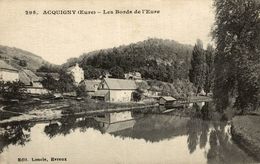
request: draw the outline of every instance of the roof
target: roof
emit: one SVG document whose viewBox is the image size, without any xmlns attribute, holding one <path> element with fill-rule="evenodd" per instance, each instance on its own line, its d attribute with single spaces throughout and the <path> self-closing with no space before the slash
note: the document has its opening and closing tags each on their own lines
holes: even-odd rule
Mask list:
<svg viewBox="0 0 260 164">
<path fill-rule="evenodd" d="M 85 80 L 80 84 L 83 84 L 85 87 L 87 92 L 88 91 L 96 91 L 96 89 L 101 82 L 101 80 Z M 95 89 L 95 84 L 97 86 Z"/>
<path fill-rule="evenodd" d="M 137 86 L 135 82 L 136 81 L 121 79 L 106 78 L 104 79 L 106 84 L 107 84 L 109 89 L 120 89 L 129 90 L 133 90 L 137 89 Z"/>
<path fill-rule="evenodd" d="M 175 101 L 176 99 L 170 96 L 164 96 L 159 98 L 162 98 L 167 101 Z"/>
<path fill-rule="evenodd" d="M 30 79 L 24 71 L 20 71 L 19 74 L 19 80 L 26 85 L 30 85 L 31 84 L 31 80 Z"/>
<path fill-rule="evenodd" d="M 31 82 L 35 82 L 40 81 L 40 78 L 33 73 L 32 71 L 28 70 L 21 70 L 23 71 L 19 71 L 19 80 L 26 85 L 31 85 Z"/>
<path fill-rule="evenodd" d="M 94 94 L 93 96 L 96 97 L 104 97 L 108 94 L 108 90 L 97 90 Z"/>
<path fill-rule="evenodd" d="M 18 71 L 18 70 L 5 62 L 6 61 L 0 60 L 0 69 L 4 69 L 14 71 Z"/>
<path fill-rule="evenodd" d="M 32 81 L 39 81 L 40 79 L 37 75 L 30 70 L 26 69 L 23 70 Z"/>
</svg>

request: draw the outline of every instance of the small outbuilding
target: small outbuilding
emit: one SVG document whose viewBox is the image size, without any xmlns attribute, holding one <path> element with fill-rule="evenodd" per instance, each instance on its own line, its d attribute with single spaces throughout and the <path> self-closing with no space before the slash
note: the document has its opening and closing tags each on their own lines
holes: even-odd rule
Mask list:
<svg viewBox="0 0 260 164">
<path fill-rule="evenodd" d="M 176 99 L 170 96 L 161 96 L 159 99 L 159 105 L 162 105 L 166 107 L 171 107 L 175 104 L 176 100 Z"/>
</svg>

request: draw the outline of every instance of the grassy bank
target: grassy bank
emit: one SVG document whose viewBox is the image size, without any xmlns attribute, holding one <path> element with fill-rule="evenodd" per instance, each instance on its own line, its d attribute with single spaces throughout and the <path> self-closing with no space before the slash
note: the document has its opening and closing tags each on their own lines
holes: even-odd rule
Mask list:
<svg viewBox="0 0 260 164">
<path fill-rule="evenodd" d="M 250 154 L 255 157 L 259 162 L 260 160 L 260 116 L 252 115 L 247 115 L 243 116 L 237 116 L 232 119 L 232 123 L 231 132 L 233 140 Z"/>
</svg>

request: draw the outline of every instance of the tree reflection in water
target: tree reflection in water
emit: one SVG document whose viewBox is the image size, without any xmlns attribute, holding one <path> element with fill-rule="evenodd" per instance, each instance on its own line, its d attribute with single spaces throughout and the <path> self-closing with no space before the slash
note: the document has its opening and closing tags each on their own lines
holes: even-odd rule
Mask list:
<svg viewBox="0 0 260 164">
<path fill-rule="evenodd" d="M 188 148 L 190 153 L 192 153 L 196 150 L 198 143 L 201 150 L 206 147 L 207 143 L 209 143 L 209 148 L 207 151 L 205 148 L 205 153 L 207 157 L 208 161 L 207 162 L 211 164 L 226 163 L 244 163 L 249 161 L 246 154 L 234 144 L 232 143 L 230 131 L 230 126 L 227 121 L 212 121 L 214 120 L 213 116 L 214 110 L 211 103 L 207 103 L 201 108 L 195 104 L 193 109 L 196 110 L 195 114 L 191 117 L 187 124 L 187 136 L 188 134 L 187 142 Z M 247 159 L 247 161 L 244 160 Z"/>
<path fill-rule="evenodd" d="M 92 118 L 78 118 L 74 116 L 70 116 L 68 117 L 64 117 L 60 120 L 59 121 L 54 123 L 50 123 L 49 125 L 45 126 L 44 130 L 45 134 L 51 138 L 52 138 L 57 135 L 63 135 L 65 136 L 78 129 L 82 132 L 84 132 L 89 128 L 99 129 L 98 128 L 98 123 Z"/>
<path fill-rule="evenodd" d="M 34 123 L 12 123 L 7 125 L 3 125 L 0 127 L 4 129 L 0 135 L 0 153 L 2 153 L 5 147 L 8 147 L 8 145 L 20 145 L 24 146 L 26 143 L 30 141 L 30 129 L 36 124 Z"/>
<path fill-rule="evenodd" d="M 187 124 L 187 134 L 188 136 L 187 141 L 189 152 L 192 153 L 196 150 L 197 145 L 199 144 L 200 148 L 204 148 L 206 146 L 209 129 L 209 117 L 210 119 L 209 110 L 209 105 L 207 102 L 202 108 L 197 104 L 195 103 L 193 106 L 192 110 L 195 110 L 195 113 L 191 117 Z"/>
</svg>

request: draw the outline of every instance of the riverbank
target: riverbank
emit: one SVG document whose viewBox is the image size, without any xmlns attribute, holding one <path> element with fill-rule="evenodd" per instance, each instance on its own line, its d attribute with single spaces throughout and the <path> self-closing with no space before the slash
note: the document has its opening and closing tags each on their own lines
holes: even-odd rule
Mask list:
<svg viewBox="0 0 260 164">
<path fill-rule="evenodd" d="M 29 105 L 18 105 L 8 106 L 1 108 L 1 113 L 4 117 L 0 120 L 0 124 L 10 123 L 10 122 L 33 121 L 39 121 L 54 120 L 62 118 L 62 117 L 71 115 L 78 116 L 87 115 L 85 116 L 96 114 L 108 112 L 114 112 L 130 110 L 138 110 L 144 108 L 148 108 L 156 106 L 158 104 L 150 102 L 148 103 L 140 102 L 118 103 L 113 103 L 97 101 L 90 99 L 85 98 L 80 100 L 71 98 L 66 99 L 54 100 L 32 103 Z M 11 117 L 6 117 L 5 115 L 9 116 L 10 113 L 15 114 Z"/>
<path fill-rule="evenodd" d="M 232 119 L 231 128 L 231 132 L 233 140 L 239 145 L 247 152 L 251 155 L 255 157 L 259 162 L 260 160 L 260 116 L 258 115 L 246 115 L 242 116 L 236 116 Z"/>
<path fill-rule="evenodd" d="M 0 124 L 4 123 L 15 122 L 23 121 L 52 120 L 58 119 L 64 116 L 75 115 L 79 116 L 82 115 L 91 115 L 99 113 L 112 112 L 122 111 L 129 110 L 141 110 L 146 111 L 151 113 L 154 109 L 158 114 L 158 105 L 156 101 L 140 102 L 116 103 L 114 103 L 99 101 L 87 98 L 80 98 L 80 99 L 69 97 L 70 98 L 59 99 L 57 100 L 53 99 L 49 99 L 42 100 L 38 99 L 35 101 L 27 101 L 12 105 L 8 105 L 0 109 L 1 115 Z M 189 116 L 191 112 L 195 112 L 189 109 L 183 108 L 174 110 L 175 115 L 184 116 L 182 115 Z M 192 98 L 193 102 L 197 101 L 199 102 L 203 100 L 210 100 L 210 98 L 203 96 L 204 97 L 198 97 Z"/>
</svg>

